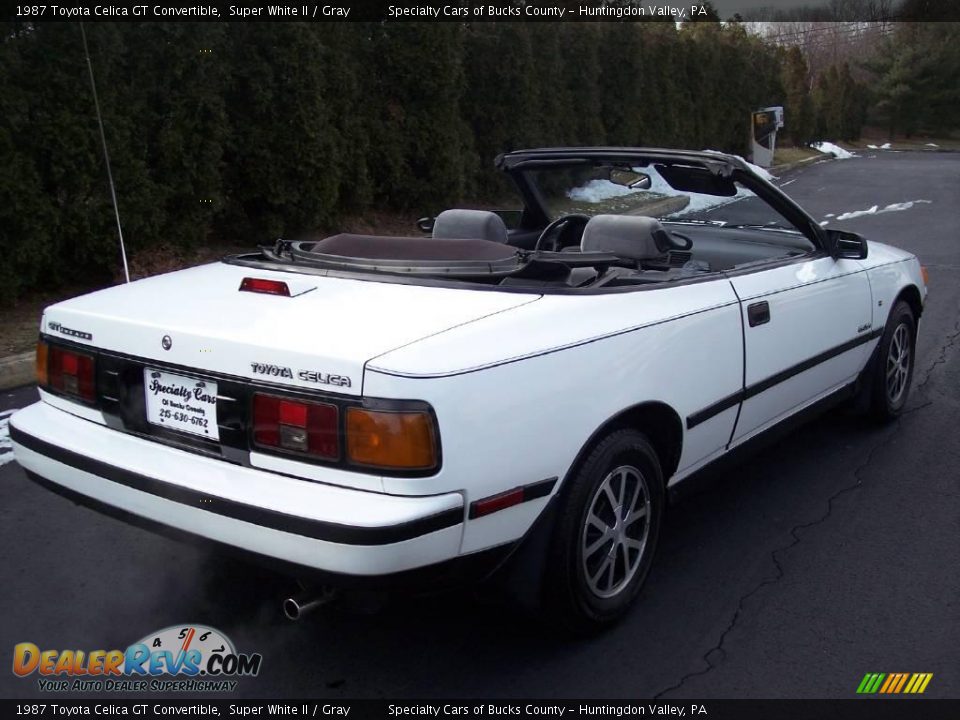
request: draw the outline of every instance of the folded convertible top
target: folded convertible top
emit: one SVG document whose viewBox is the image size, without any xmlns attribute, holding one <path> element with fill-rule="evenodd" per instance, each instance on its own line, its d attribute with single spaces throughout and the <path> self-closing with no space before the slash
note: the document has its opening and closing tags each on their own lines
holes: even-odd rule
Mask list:
<svg viewBox="0 0 960 720">
<path fill-rule="evenodd" d="M 513 261 L 517 258 L 517 249 L 504 244 L 480 239 L 442 239 L 421 237 L 374 236 L 344 233 L 332 236 L 314 243 L 309 252 L 340 257 L 385 260 L 440 261 L 480 261 L 484 262 Z"/>
</svg>

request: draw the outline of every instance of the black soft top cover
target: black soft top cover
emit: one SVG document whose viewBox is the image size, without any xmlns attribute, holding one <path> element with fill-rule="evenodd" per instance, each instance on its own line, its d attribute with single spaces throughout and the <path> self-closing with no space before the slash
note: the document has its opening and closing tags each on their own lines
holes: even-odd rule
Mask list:
<svg viewBox="0 0 960 720">
<path fill-rule="evenodd" d="M 314 243 L 309 251 L 313 253 L 350 258 L 358 258 L 374 260 L 427 261 L 470 261 L 491 262 L 512 261 L 516 259 L 517 249 L 504 244 L 480 239 L 442 239 L 423 237 L 375 236 L 344 233 L 332 236 Z"/>
</svg>

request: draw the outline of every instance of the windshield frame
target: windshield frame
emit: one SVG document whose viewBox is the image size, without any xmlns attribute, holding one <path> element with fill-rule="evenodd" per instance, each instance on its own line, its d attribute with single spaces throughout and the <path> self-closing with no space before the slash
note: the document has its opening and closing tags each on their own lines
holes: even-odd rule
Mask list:
<svg viewBox="0 0 960 720">
<path fill-rule="evenodd" d="M 738 157 L 721 153 L 642 148 L 546 148 L 542 149 L 516 151 L 498 156 L 496 163 L 497 168 L 508 174 L 517 186 L 525 204 L 525 215 L 542 228 L 551 222 L 551 216 L 537 188 L 528 175 L 529 171 L 592 163 L 607 164 L 630 164 L 637 167 L 647 167 L 654 163 L 697 166 L 742 185 L 789 222 L 819 250 L 829 251 L 827 237 L 820 225 L 805 211 L 774 185 L 752 171 L 748 164 Z"/>
</svg>

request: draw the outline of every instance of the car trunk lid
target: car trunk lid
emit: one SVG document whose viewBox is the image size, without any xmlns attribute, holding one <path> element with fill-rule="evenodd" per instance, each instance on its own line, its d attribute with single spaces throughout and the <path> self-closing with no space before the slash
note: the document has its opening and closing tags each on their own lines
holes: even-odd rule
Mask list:
<svg viewBox="0 0 960 720">
<path fill-rule="evenodd" d="M 298 387 L 362 395 L 362 378 L 365 361 L 417 340 L 538 299 L 538 294 L 506 293 L 290 273 L 215 263 L 110 288 L 50 306 L 44 314 L 43 330 L 51 336 L 167 365 Z M 286 282 L 291 296 L 240 291 L 241 282 L 247 277 Z"/>
</svg>

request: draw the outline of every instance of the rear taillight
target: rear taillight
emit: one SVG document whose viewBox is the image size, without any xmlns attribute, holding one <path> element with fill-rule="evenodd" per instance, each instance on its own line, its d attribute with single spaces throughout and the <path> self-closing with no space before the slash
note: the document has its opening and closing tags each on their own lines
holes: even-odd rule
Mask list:
<svg viewBox="0 0 960 720">
<path fill-rule="evenodd" d="M 253 446 L 265 450 L 274 450 L 325 460 L 341 461 L 346 465 L 360 468 L 409 473 L 421 473 L 438 469 L 440 462 L 439 438 L 432 413 L 419 402 L 416 408 L 379 410 L 308 400 L 293 396 L 257 392 L 253 394 L 251 435 Z M 407 401 L 393 401 L 397 406 Z"/>
<path fill-rule="evenodd" d="M 305 454 L 325 459 L 338 459 L 340 454 L 338 408 L 334 405 L 266 394 L 256 393 L 253 400 L 253 437 L 255 444 L 265 447 L 274 448 Z"/>
<path fill-rule="evenodd" d="M 60 393 L 73 396 L 88 402 L 94 402 L 96 398 L 95 387 L 95 358 L 91 355 L 47 344 L 42 341 L 38 344 L 36 362 L 38 384 L 42 387 L 54 390 Z"/>
<path fill-rule="evenodd" d="M 403 412 L 399 411 L 381 411 L 352 407 L 346 410 L 346 440 L 348 460 L 354 464 L 377 468 L 400 470 L 428 470 L 438 466 L 438 452 L 433 420 L 430 414 L 424 411 Z"/>
</svg>

